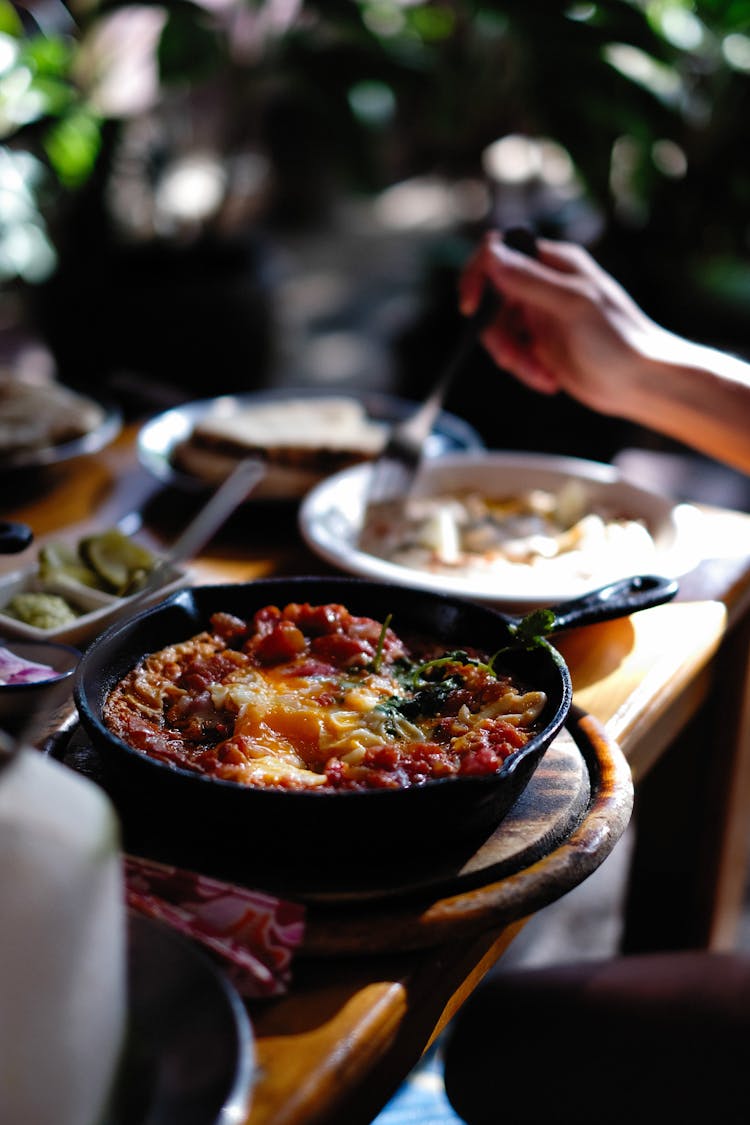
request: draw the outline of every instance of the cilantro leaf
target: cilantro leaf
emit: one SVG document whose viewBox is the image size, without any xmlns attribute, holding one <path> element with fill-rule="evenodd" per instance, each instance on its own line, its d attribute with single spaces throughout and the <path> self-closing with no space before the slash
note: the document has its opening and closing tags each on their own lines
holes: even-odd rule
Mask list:
<svg viewBox="0 0 750 1125">
<path fill-rule="evenodd" d="M 388 628 L 392 619 L 392 614 L 389 613 L 382 625 L 380 632 L 374 657 L 372 663 L 372 669 L 375 674 L 379 673 L 382 664 L 384 644 Z"/>
<path fill-rule="evenodd" d="M 414 668 L 411 675 L 411 683 L 416 685 L 423 681 L 425 672 L 451 664 L 472 665 L 486 670 L 492 673 L 491 665 L 482 662 L 475 658 L 470 656 L 463 650 L 453 650 L 440 657 L 432 659 L 421 664 Z"/>
<path fill-rule="evenodd" d="M 511 625 L 510 629 L 517 641 L 526 647 L 537 647 L 542 639 L 553 629 L 555 622 L 555 613 L 550 609 L 538 609 L 523 617 L 517 625 Z"/>
<path fill-rule="evenodd" d="M 495 661 L 500 655 L 513 649 L 519 647 L 529 650 L 544 645 L 546 641 L 546 635 L 554 629 L 556 619 L 554 611 L 550 609 L 538 609 L 526 615 L 516 624 L 509 624 L 508 628 L 513 638 L 514 644 L 503 646 L 494 653 L 490 661 L 490 666 L 494 671 Z"/>
</svg>

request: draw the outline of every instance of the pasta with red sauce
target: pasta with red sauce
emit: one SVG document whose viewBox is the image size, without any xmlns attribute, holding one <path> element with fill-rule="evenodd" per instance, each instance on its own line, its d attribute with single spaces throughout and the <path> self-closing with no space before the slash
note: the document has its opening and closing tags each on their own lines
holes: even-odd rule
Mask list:
<svg viewBox="0 0 750 1125">
<path fill-rule="evenodd" d="M 147 656 L 108 693 L 103 714 L 108 728 L 131 747 L 173 766 L 247 785 L 288 789 L 347 790 L 408 787 L 438 778 L 496 772 L 510 754 L 523 747 L 536 732 L 546 700 L 544 692 L 528 689 L 494 667 L 491 658 L 474 650 L 447 651 L 424 639 L 403 639 L 385 622 L 354 614 L 340 604 L 317 605 L 290 603 L 284 607 L 264 606 L 247 621 L 226 613 L 214 613 L 206 631 Z"/>
</svg>

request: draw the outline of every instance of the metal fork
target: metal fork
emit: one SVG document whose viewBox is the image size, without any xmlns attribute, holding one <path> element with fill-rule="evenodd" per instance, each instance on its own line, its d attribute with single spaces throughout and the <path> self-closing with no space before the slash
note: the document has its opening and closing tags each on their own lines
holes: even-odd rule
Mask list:
<svg viewBox="0 0 750 1125">
<path fill-rule="evenodd" d="M 494 290 L 486 289 L 475 313 L 466 323 L 456 350 L 428 395 L 412 414 L 392 425 L 383 449 L 373 463 L 369 477 L 365 508 L 365 526 L 371 508 L 402 501 L 410 490 L 424 455 L 426 445 L 449 389 L 457 373 L 463 366 L 475 347 L 479 336 L 492 320 L 500 308 L 502 300 Z M 503 234 L 503 241 L 515 249 L 530 256 L 536 256 L 535 238 L 527 228 L 513 228 Z"/>
</svg>

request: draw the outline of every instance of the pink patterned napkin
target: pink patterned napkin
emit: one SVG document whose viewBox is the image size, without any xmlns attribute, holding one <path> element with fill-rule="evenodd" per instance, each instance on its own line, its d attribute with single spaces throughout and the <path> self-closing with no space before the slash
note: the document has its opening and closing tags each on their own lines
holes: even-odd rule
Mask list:
<svg viewBox="0 0 750 1125">
<path fill-rule="evenodd" d="M 291 977 L 292 958 L 304 935 L 305 910 L 302 905 L 276 898 L 263 892 L 250 890 L 183 869 L 128 855 L 124 860 L 127 905 L 132 909 L 167 924 L 197 942 L 219 959 L 238 991 L 246 998 L 263 998 L 281 995 L 287 990 Z"/>
</svg>

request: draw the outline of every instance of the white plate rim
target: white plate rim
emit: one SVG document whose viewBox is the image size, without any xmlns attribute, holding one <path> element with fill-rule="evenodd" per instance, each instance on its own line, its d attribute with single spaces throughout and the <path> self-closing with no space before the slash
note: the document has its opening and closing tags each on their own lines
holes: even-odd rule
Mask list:
<svg viewBox="0 0 750 1125">
<path fill-rule="evenodd" d="M 560 582 L 546 587 L 530 589 L 531 576 L 525 571 L 516 586 L 505 581 L 501 592 L 496 584 L 412 570 L 357 549 L 354 539 L 362 511 L 362 498 L 371 467 L 362 464 L 329 476 L 306 495 L 298 511 L 298 527 L 306 545 L 319 557 L 332 566 L 360 576 L 455 596 L 462 596 L 501 607 L 528 610 L 557 604 L 612 579 L 608 574 L 602 583 Z M 568 456 L 529 452 L 490 450 L 442 455 L 430 461 L 425 470 L 428 474 L 451 473 L 454 469 L 500 473 L 504 471 L 547 474 L 560 484 L 573 479 L 623 491 L 633 500 L 659 510 L 663 515 L 662 536 L 672 540 L 664 545 L 657 542 L 658 573 L 665 578 L 678 578 L 693 569 L 699 559 L 695 545 L 696 522 L 702 518 L 697 508 L 635 483 L 612 464 Z M 640 505 L 633 515 L 643 514 Z"/>
</svg>

